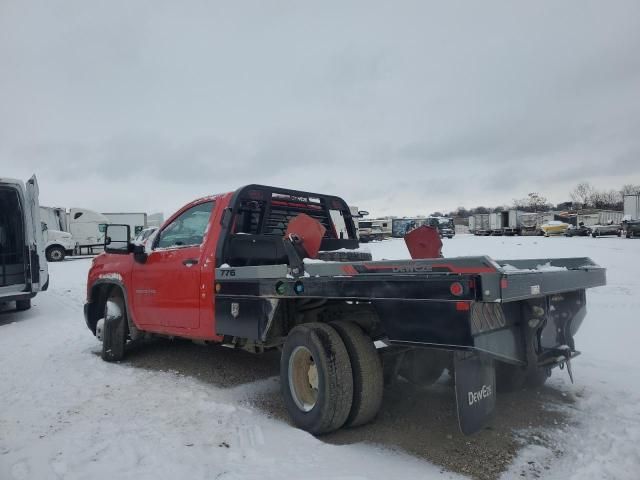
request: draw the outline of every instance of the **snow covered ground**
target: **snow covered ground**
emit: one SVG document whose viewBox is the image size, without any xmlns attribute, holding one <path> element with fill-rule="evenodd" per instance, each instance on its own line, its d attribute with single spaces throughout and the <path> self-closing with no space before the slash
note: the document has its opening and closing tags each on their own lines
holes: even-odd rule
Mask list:
<svg viewBox="0 0 640 480">
<path fill-rule="evenodd" d="M 266 415 L 245 400 L 249 395 L 278 388 L 273 378 L 229 388 L 218 387 L 174 372 L 134 368 L 126 362 L 108 365 L 99 358 L 99 344 L 85 327 L 82 312 L 89 259 L 80 259 L 50 265 L 52 280 L 50 291 L 37 295 L 29 312 L 0 312 L 0 479 L 159 479 L 163 478 L 222 479 L 303 478 L 307 479 L 420 478 L 461 478 L 431 464 L 402 453 L 367 444 L 331 445 Z M 485 254 L 502 259 L 588 256 L 608 269 L 608 285 L 588 292 L 589 314 L 575 340 L 583 355 L 574 362 L 575 385 L 571 385 L 565 372 L 555 372 L 550 385 L 576 400 L 567 408 L 571 422 L 544 432 L 548 442 L 525 446 L 503 478 L 516 477 L 578 479 L 636 479 L 640 468 L 640 349 L 636 347 L 640 314 L 640 241 L 615 238 L 459 237 L 444 242 L 444 256 Z M 369 244 L 375 258 L 409 258 L 401 240 Z"/>
</svg>

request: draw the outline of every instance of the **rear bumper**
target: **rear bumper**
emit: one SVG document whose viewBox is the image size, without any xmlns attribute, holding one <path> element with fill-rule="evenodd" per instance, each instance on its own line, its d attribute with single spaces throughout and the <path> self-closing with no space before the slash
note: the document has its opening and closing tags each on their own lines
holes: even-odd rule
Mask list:
<svg viewBox="0 0 640 480">
<path fill-rule="evenodd" d="M 23 293 L 0 296 L 0 303 L 4 302 L 8 302 L 22 300 L 27 300 L 32 298 L 36 296 L 36 292 L 32 292 L 24 293 L 23 291 Z"/>
</svg>

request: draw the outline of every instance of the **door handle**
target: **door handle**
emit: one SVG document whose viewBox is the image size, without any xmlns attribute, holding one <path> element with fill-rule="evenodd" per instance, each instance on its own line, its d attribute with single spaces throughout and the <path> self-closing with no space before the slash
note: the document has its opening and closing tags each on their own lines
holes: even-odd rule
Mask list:
<svg viewBox="0 0 640 480">
<path fill-rule="evenodd" d="M 197 264 L 199 260 L 195 259 L 186 259 L 182 262 L 185 266 L 189 267 L 193 267 L 192 266 Z"/>
</svg>

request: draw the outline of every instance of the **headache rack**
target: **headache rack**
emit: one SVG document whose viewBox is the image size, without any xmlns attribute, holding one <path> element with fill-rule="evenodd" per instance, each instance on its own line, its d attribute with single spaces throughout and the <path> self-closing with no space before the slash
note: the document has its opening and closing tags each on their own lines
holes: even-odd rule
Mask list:
<svg viewBox="0 0 640 480">
<path fill-rule="evenodd" d="M 261 265 L 270 265 L 286 263 L 287 257 L 283 245 L 283 239 L 290 221 L 302 213 L 318 221 L 325 229 L 321 250 L 353 249 L 358 247 L 357 234 L 348 205 L 338 197 L 284 189 L 259 185 L 250 185 L 239 189 L 235 192 L 231 201 L 228 213 L 223 220 L 223 229 L 217 253 L 218 264 L 227 263 L 234 266 Z M 336 228 L 336 222 L 342 224 Z"/>
</svg>

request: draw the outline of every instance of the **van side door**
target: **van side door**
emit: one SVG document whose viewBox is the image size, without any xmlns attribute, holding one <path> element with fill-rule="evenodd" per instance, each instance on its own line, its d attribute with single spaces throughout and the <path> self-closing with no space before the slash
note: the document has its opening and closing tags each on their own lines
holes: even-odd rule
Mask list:
<svg viewBox="0 0 640 480">
<path fill-rule="evenodd" d="M 45 255 L 45 246 L 46 242 L 40 217 L 39 198 L 39 189 L 37 179 L 34 174 L 26 184 L 25 194 L 26 200 L 26 215 L 25 221 L 27 233 L 26 237 L 29 249 L 29 262 L 31 273 L 32 291 L 39 291 L 48 287 L 48 266 Z"/>
</svg>

